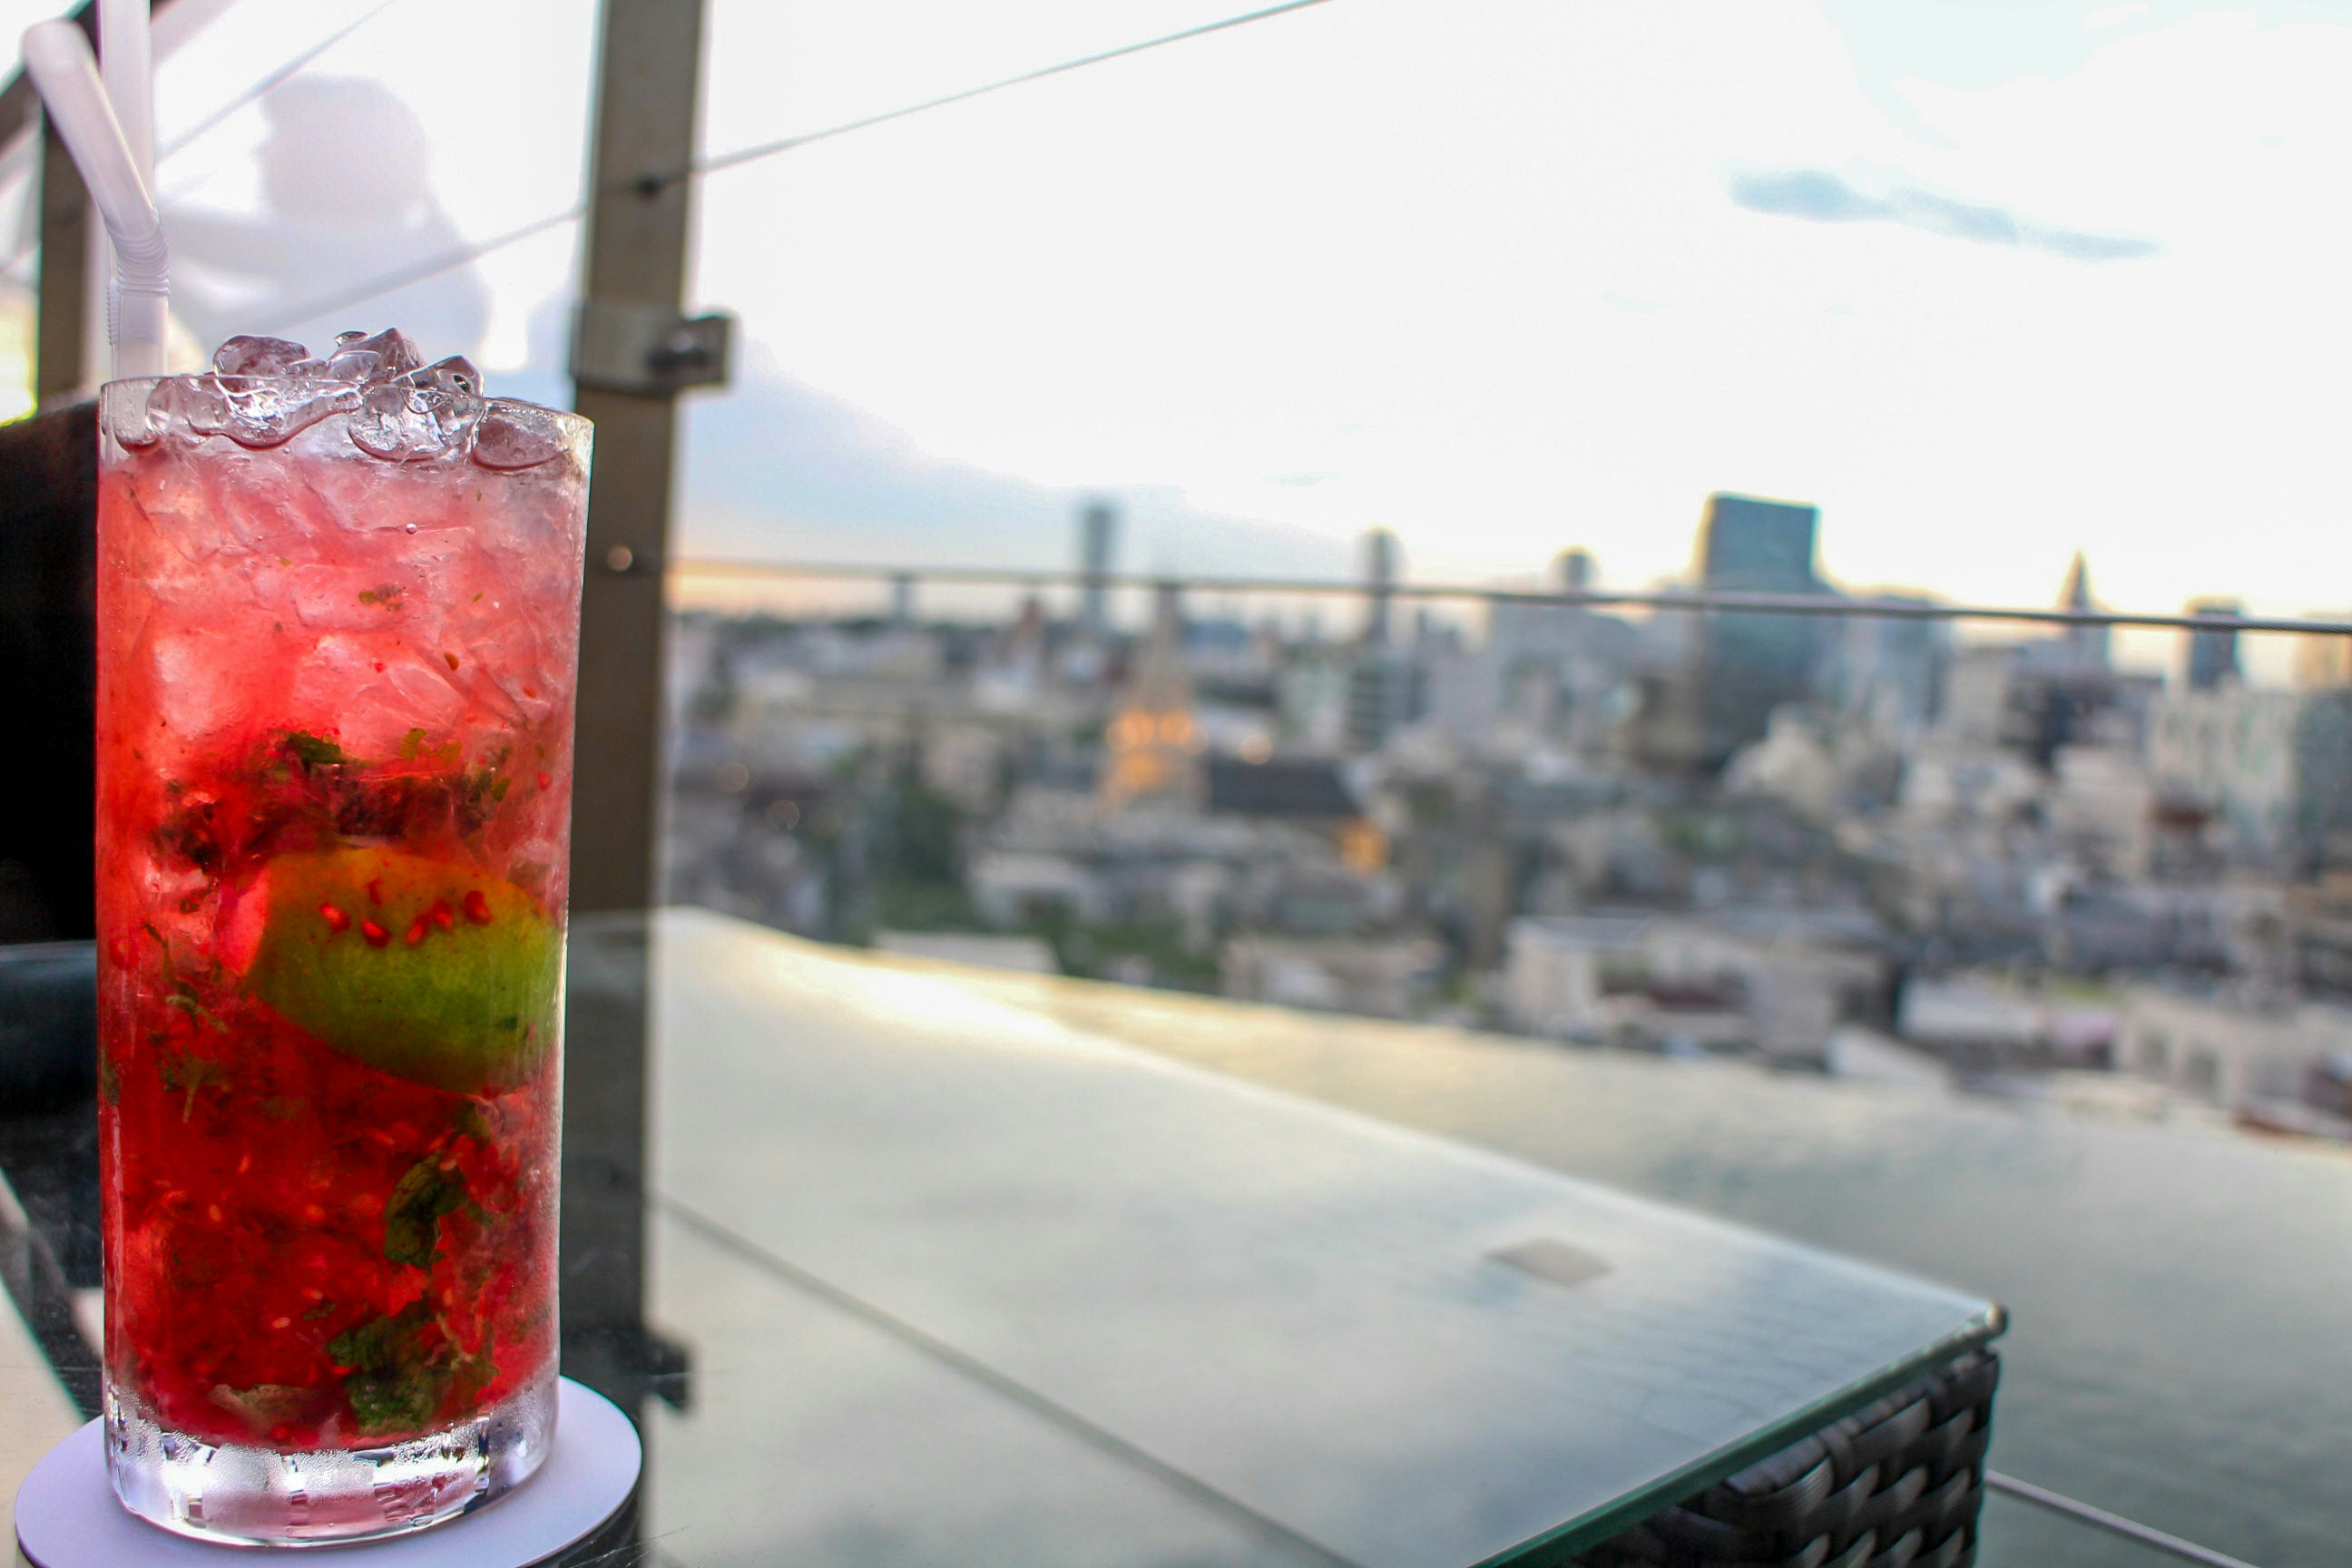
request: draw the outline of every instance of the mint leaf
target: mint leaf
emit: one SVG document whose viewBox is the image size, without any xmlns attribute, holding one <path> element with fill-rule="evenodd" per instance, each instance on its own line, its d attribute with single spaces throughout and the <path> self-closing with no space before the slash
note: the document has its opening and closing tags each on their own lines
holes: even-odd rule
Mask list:
<svg viewBox="0 0 2352 1568">
<path fill-rule="evenodd" d="M 460 1356 L 438 1331 L 429 1307 L 418 1300 L 396 1314 L 383 1316 L 341 1333 L 329 1342 L 328 1352 L 338 1364 L 352 1368 L 342 1385 L 359 1431 L 369 1436 L 428 1426 L 437 1415 L 461 1366 L 470 1378 L 478 1375 L 471 1364 L 482 1358 Z"/>
<path fill-rule="evenodd" d="M 382 1373 L 424 1358 L 423 1331 L 432 1323 L 432 1314 L 424 1302 L 418 1300 L 395 1314 L 384 1315 L 342 1331 L 329 1342 L 328 1354 L 339 1365 L 362 1372 Z"/>
<path fill-rule="evenodd" d="M 344 763 L 351 760 L 336 742 L 303 731 L 294 731 L 288 733 L 285 743 L 306 768 Z"/>
<path fill-rule="evenodd" d="M 184 1050 L 170 1050 L 163 1054 L 158 1059 L 158 1074 L 164 1089 L 183 1095 L 183 1121 L 192 1121 L 194 1106 L 201 1091 L 226 1086 L 230 1080 L 228 1070 L 218 1063 Z"/>
<path fill-rule="evenodd" d="M 445 1366 L 430 1362 L 381 1373 L 356 1373 L 345 1380 L 344 1390 L 358 1427 L 362 1434 L 376 1435 L 425 1427 L 432 1423 L 446 1394 L 451 1374 Z"/>
<path fill-rule="evenodd" d="M 457 1353 L 452 1363 L 452 1383 L 461 1405 L 470 1405 L 478 1402 L 482 1393 L 496 1377 L 498 1370 L 495 1360 L 496 1338 L 494 1331 L 485 1327 L 481 1350 L 474 1354 Z"/>
<path fill-rule="evenodd" d="M 486 756 L 479 766 L 466 772 L 458 780 L 455 804 L 459 830 L 469 836 L 478 832 L 494 815 L 510 789 L 511 781 L 504 772 L 511 754 L 511 747 L 500 747 Z"/>
<path fill-rule="evenodd" d="M 394 1188 L 385 1209 L 384 1255 L 388 1260 L 430 1269 L 440 1255 L 436 1246 L 439 1217 L 460 1206 L 468 1196 L 461 1173 L 443 1169 L 436 1155 L 428 1155 L 410 1168 Z"/>
<path fill-rule="evenodd" d="M 220 837 L 214 820 L 218 804 L 207 798 L 179 805 L 157 825 L 153 836 L 160 849 L 167 856 L 181 858 L 209 877 L 224 859 Z M 161 943 L 163 939 L 151 921 L 142 927 Z"/>
<path fill-rule="evenodd" d="M 216 1033 L 227 1033 L 227 1026 L 203 1005 L 194 988 L 183 982 L 177 984 L 172 993 L 165 999 L 166 1005 L 184 1012 L 194 1020 Z"/>
</svg>

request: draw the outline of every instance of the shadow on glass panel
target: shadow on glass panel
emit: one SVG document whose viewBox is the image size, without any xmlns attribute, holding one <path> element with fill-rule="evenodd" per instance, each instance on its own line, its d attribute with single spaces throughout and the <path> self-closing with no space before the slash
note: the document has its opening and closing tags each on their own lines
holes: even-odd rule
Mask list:
<svg viewBox="0 0 2352 1568">
<path fill-rule="evenodd" d="M 686 1352 L 651 1331 L 646 1323 L 646 1107 L 650 951 L 646 921 L 639 913 L 575 915 L 567 947 L 564 1165 L 562 1202 L 562 1361 L 565 1373 L 618 1404 L 651 1447 L 646 1411 L 650 1399 L 684 1411 L 689 1400 Z M 636 1512 L 634 1502 L 625 1520 L 610 1527 L 593 1553 L 579 1548 L 565 1563 L 636 1563 Z"/>
<path fill-rule="evenodd" d="M 285 311 L 352 283 L 459 251 L 466 240 L 434 194 L 430 139 L 416 112 L 381 82 L 362 78 L 304 76 L 280 84 L 261 100 L 269 132 L 258 150 L 261 208 L 251 215 L 175 207 L 166 212 L 173 245 L 173 310 L 206 352 L 230 336 L 284 322 Z M 488 321 L 488 295 L 469 266 L 369 300 L 367 328 L 398 326 L 431 355 L 476 353 Z"/>
</svg>

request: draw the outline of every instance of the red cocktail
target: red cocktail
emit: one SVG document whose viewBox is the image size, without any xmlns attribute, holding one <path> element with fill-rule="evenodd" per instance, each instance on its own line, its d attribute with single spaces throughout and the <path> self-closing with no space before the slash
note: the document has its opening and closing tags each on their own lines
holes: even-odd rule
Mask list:
<svg viewBox="0 0 2352 1568">
<path fill-rule="evenodd" d="M 132 1510 L 184 1533 L 252 1542 L 342 1541 L 413 1528 L 486 1501 L 535 1469 L 552 1434 L 556 1338 L 555 1219 L 569 793 L 589 431 L 578 417 L 486 398 L 462 360 L 424 367 L 404 338 L 387 332 L 314 360 L 297 345 L 236 339 L 208 375 L 109 386 L 101 435 L 98 837 L 108 1428 L 115 1487 Z"/>
</svg>

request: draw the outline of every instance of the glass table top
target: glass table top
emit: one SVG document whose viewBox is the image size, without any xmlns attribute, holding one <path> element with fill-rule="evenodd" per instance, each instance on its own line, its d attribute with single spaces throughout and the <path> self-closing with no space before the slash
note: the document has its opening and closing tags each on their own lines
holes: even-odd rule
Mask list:
<svg viewBox="0 0 2352 1568">
<path fill-rule="evenodd" d="M 2000 1310 L 1982 1300 L 1169 1059 L 1087 1027 L 1045 992 L 994 986 L 944 967 L 814 946 L 711 914 L 677 910 L 641 922 L 582 920 L 574 929 L 566 1095 L 565 1369 L 618 1398 L 646 1433 L 648 1468 L 632 1540 L 594 1561 L 699 1567 L 773 1563 L 1459 1565 L 1561 1560 L 2000 1329 Z M 86 1105 L 12 1121 L 0 1162 L 19 1194 L 8 1281 L 41 1345 L 86 1399 L 90 1360 L 71 1329 L 91 1316 Z M 0 1347 L 2 1415 L 40 1415 L 22 1351 Z"/>
</svg>

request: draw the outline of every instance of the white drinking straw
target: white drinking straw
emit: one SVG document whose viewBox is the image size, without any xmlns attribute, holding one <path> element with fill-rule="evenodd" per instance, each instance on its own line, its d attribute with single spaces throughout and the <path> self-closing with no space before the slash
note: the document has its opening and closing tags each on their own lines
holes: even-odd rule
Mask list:
<svg viewBox="0 0 2352 1568">
<path fill-rule="evenodd" d="M 168 249 L 156 207 L 100 77 L 87 41 L 74 23 L 54 20 L 35 25 L 23 36 L 24 62 L 100 213 L 115 252 L 114 304 L 110 321 L 117 378 L 153 375 L 163 373 L 168 304 Z"/>
<path fill-rule="evenodd" d="M 100 76 L 143 187 L 152 195 L 156 191 L 152 62 L 151 0 L 97 0 Z M 109 342 L 119 343 L 122 290 L 119 272 L 110 279 L 107 299 Z"/>
<path fill-rule="evenodd" d="M 155 166 L 150 0 L 99 0 L 99 47 L 100 78 L 142 183 L 152 194 L 155 189 Z"/>
</svg>

